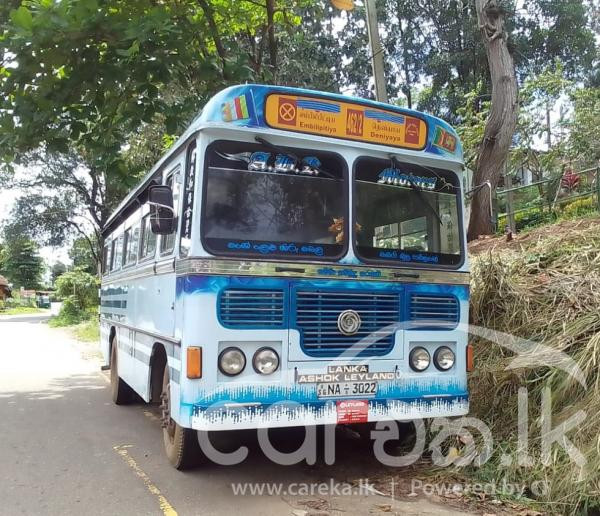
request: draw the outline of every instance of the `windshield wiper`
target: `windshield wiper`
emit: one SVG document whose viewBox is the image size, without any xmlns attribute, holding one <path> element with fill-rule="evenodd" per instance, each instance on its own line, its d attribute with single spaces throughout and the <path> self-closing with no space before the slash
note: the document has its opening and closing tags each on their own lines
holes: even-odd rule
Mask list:
<svg viewBox="0 0 600 516">
<path fill-rule="evenodd" d="M 293 159 L 298 163 L 301 163 L 302 161 L 298 156 L 288 151 L 284 150 L 268 141 L 260 136 L 256 136 L 255 140 L 275 152 L 289 157 Z M 313 165 L 310 167 L 316 170 L 321 174 L 331 179 L 338 180 L 334 175 L 320 167 Z"/>
<path fill-rule="evenodd" d="M 441 218 L 438 213 L 424 196 L 422 188 L 417 185 L 412 178 L 411 174 L 406 174 L 405 176 L 412 188 L 417 194 L 417 195 L 424 205 L 425 204 L 430 211 L 436 218 L 439 222 L 440 226 L 444 226 L 443 222 Z M 395 156 L 390 155 L 391 164 L 394 169 L 399 169 L 400 164 Z"/>
</svg>

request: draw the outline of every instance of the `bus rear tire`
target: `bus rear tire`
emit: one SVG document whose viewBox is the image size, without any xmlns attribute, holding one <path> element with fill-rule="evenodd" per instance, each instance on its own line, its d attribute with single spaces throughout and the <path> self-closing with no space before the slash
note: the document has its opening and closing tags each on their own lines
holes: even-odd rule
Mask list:
<svg viewBox="0 0 600 516">
<path fill-rule="evenodd" d="M 161 397 L 161 409 L 163 432 L 163 438 L 165 450 L 168 459 L 172 466 L 179 470 L 184 470 L 192 468 L 200 464 L 201 452 L 199 445 L 196 431 L 194 430 L 182 427 L 171 418 L 170 413 L 171 404 L 169 367 L 166 365 L 164 370 L 163 377 L 163 383 Z"/>
<path fill-rule="evenodd" d="M 111 396 L 114 403 L 118 405 L 123 405 L 131 402 L 133 397 L 131 389 L 125 381 L 120 378 L 118 373 L 117 346 L 116 339 L 114 339 L 111 349 L 110 366 L 110 374 Z"/>
</svg>

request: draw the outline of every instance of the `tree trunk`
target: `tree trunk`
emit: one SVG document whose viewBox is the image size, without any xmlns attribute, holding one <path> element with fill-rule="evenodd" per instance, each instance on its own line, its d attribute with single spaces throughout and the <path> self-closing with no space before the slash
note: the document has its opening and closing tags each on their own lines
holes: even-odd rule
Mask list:
<svg viewBox="0 0 600 516">
<path fill-rule="evenodd" d="M 492 97 L 489 117 L 486 123 L 483 140 L 480 146 L 474 177 L 474 187 L 489 181 L 494 191 L 497 185 L 505 164 L 516 126 L 517 118 L 517 85 L 513 60 L 507 46 L 507 39 L 504 30 L 504 13 L 497 0 L 476 0 L 477 16 L 487 55 L 492 86 Z M 489 189 L 481 188 L 476 191 L 473 197 L 467 239 L 472 240 L 483 234 L 489 234 L 493 231 L 490 215 L 490 206 Z"/>
<path fill-rule="evenodd" d="M 274 77 L 277 69 L 277 43 L 275 33 L 275 23 L 274 18 L 275 8 L 275 4 L 274 0 L 266 0 L 266 6 L 268 29 L 268 35 L 269 57 L 271 69 Z"/>
</svg>

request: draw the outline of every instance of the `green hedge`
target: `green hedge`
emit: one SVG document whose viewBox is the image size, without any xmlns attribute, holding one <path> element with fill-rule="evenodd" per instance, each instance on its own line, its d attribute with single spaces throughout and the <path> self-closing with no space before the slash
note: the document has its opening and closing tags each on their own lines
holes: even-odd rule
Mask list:
<svg viewBox="0 0 600 516">
<path fill-rule="evenodd" d="M 570 218 L 585 215 L 597 210 L 597 202 L 591 195 L 590 197 L 582 198 L 563 205 L 562 210 L 562 214 L 566 217 Z"/>
<path fill-rule="evenodd" d="M 515 214 L 515 223 L 517 232 L 526 229 L 554 222 L 558 219 L 556 213 L 548 211 L 542 211 L 536 207 L 535 208 L 531 208 L 519 212 Z M 500 233 L 505 233 L 507 225 L 507 219 L 505 215 L 498 218 L 498 227 L 497 231 Z"/>
</svg>

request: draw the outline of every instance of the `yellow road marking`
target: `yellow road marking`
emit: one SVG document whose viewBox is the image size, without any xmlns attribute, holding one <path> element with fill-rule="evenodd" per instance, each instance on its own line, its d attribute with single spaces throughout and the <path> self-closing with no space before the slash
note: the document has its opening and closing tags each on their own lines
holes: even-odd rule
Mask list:
<svg viewBox="0 0 600 516">
<path fill-rule="evenodd" d="M 177 516 L 177 512 L 171 505 L 157 487 L 152 482 L 146 473 L 137 465 L 136 461 L 132 458 L 127 449 L 132 447 L 132 445 L 118 445 L 113 447 L 116 452 L 121 456 L 126 463 L 135 473 L 139 477 L 143 480 L 145 486 L 152 495 L 156 496 L 161 510 L 165 516 Z"/>
</svg>

